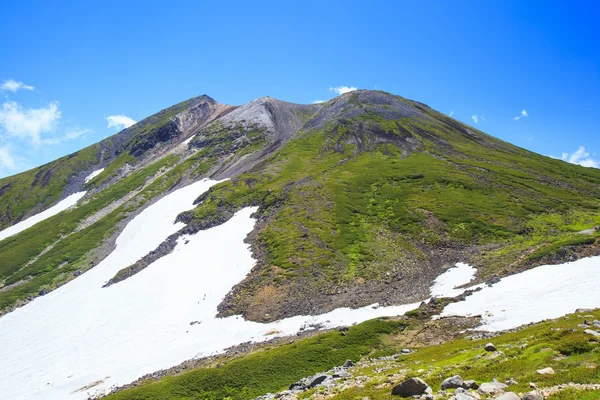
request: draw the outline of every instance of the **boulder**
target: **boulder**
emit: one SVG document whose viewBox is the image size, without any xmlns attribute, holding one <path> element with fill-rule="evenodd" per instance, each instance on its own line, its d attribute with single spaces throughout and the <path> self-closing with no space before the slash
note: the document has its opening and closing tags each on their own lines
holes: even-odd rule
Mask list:
<svg viewBox="0 0 600 400">
<path fill-rule="evenodd" d="M 352 361 L 350 360 L 346 360 L 343 365 L 344 368 L 348 368 L 353 366 L 354 365 Z"/>
<path fill-rule="evenodd" d="M 326 374 L 317 374 L 307 379 L 305 386 L 305 387 L 310 389 L 315 387 L 323 383 L 329 376 Z"/>
<path fill-rule="evenodd" d="M 405 398 L 413 396 L 425 394 L 429 386 L 426 382 L 419 378 L 410 378 L 392 388 L 392 395 L 397 395 Z"/>
<path fill-rule="evenodd" d="M 539 392 L 535 391 L 530 391 L 532 392 L 529 392 L 523 396 L 522 400 L 544 400 L 544 398 Z"/>
<path fill-rule="evenodd" d="M 458 375 L 454 375 L 456 376 L 449 377 L 444 380 L 441 385 L 441 389 L 444 390 L 451 389 L 455 389 L 463 386 L 464 383 L 462 378 Z"/>
<path fill-rule="evenodd" d="M 473 389 L 475 390 L 479 388 L 479 385 L 475 382 L 477 381 L 470 379 L 472 380 L 467 380 L 463 382 L 463 388 L 469 390 L 469 389 Z"/>
<path fill-rule="evenodd" d="M 496 381 L 492 381 L 494 382 L 486 382 L 481 384 L 478 389 L 479 393 L 487 395 L 495 395 L 504 393 L 505 389 L 508 387 L 506 384 Z"/>
<path fill-rule="evenodd" d="M 544 369 L 537 370 L 537 373 L 543 375 L 551 375 L 555 374 L 555 371 L 550 367 L 546 367 L 548 368 L 542 368 Z"/>
<path fill-rule="evenodd" d="M 497 349 L 495 345 L 491 343 L 489 343 L 484 346 L 484 349 L 487 351 L 493 352 L 491 351 L 496 351 Z"/>
<path fill-rule="evenodd" d="M 496 398 L 496 400 L 521 400 L 520 396 L 513 392 L 508 392 Z"/>
</svg>

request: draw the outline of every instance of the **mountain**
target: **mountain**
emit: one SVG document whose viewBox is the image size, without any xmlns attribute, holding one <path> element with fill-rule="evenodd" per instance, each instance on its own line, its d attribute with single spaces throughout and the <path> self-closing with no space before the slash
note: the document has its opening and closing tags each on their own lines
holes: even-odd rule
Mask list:
<svg viewBox="0 0 600 400">
<path fill-rule="evenodd" d="M 572 165 L 513 146 L 434 110 L 423 104 L 384 92 L 356 90 L 321 104 L 300 105 L 264 97 L 242 106 L 223 105 L 205 95 L 172 106 L 92 146 L 32 170 L 0 180 L 0 228 L 8 228 L 51 208 L 78 192 L 81 196 L 76 205 L 0 241 L 0 308 L 6 312 L 56 288 L 96 265 L 114 249 L 116 238 L 129 221 L 164 195 L 201 179 L 223 180 L 196 199 L 196 207 L 176 217 L 186 225 L 141 259 L 123 267 L 105 286 L 117 285 L 173 250 L 180 237 L 223 224 L 244 207 L 257 206 L 257 224 L 246 239 L 257 262 L 249 275 L 232 289 L 219 306 L 219 316 L 242 315 L 249 320 L 265 322 L 291 316 L 323 313 L 343 306 L 360 307 L 378 302 L 383 305 L 409 303 L 427 298 L 431 282 L 448 266 L 460 261 L 477 265 L 479 283 L 544 264 L 552 264 L 600 254 L 600 248 L 594 228 L 600 224 L 600 170 Z"/>
</svg>

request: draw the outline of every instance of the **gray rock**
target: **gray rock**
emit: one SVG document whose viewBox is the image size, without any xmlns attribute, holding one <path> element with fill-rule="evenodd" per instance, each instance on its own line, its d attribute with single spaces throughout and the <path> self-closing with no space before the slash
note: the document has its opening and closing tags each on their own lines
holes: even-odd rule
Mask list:
<svg viewBox="0 0 600 400">
<path fill-rule="evenodd" d="M 497 349 L 495 345 L 491 343 L 489 343 L 485 345 L 484 348 L 487 351 L 496 351 Z"/>
<path fill-rule="evenodd" d="M 299 381 L 291 384 L 288 389 L 291 391 L 301 391 L 305 390 L 305 386 L 303 382 Z"/>
<path fill-rule="evenodd" d="M 510 378 L 506 381 L 504 382 L 508 385 L 514 385 L 519 383 L 511 377 L 512 378 Z"/>
<path fill-rule="evenodd" d="M 592 322 L 593 326 L 598 327 L 600 327 L 600 322 L 599 320 L 595 320 Z"/>
<path fill-rule="evenodd" d="M 508 392 L 496 398 L 496 400 L 521 400 L 521 399 L 516 393 L 512 392 Z"/>
<path fill-rule="evenodd" d="M 317 374 L 312 377 L 308 378 L 308 379 L 305 384 L 306 389 L 307 388 L 313 388 L 323 383 L 329 376 L 326 374 Z"/>
<path fill-rule="evenodd" d="M 352 376 L 348 371 L 344 369 L 339 369 L 341 370 L 335 370 L 332 376 L 334 379 L 337 378 L 347 378 Z"/>
<path fill-rule="evenodd" d="M 343 365 L 344 368 L 348 368 L 353 366 L 354 365 L 352 361 L 350 360 L 346 360 Z"/>
<path fill-rule="evenodd" d="M 411 352 L 411 350 L 409 349 L 402 349 L 401 352 L 403 354 L 410 354 Z"/>
<path fill-rule="evenodd" d="M 587 329 L 583 331 L 585 332 L 583 333 L 589 334 L 595 337 L 600 337 L 600 332 L 595 331 L 591 329 Z"/>
<path fill-rule="evenodd" d="M 479 393 L 489 395 L 498 394 L 502 394 L 508 386 L 505 384 L 500 382 L 494 381 L 496 382 L 486 382 L 481 384 L 478 389 Z"/>
<path fill-rule="evenodd" d="M 462 387 L 458 387 L 460 388 L 456 388 L 456 391 L 455 389 L 454 394 L 463 393 L 467 393 L 467 390 Z"/>
<path fill-rule="evenodd" d="M 523 396 L 522 400 L 544 400 L 544 398 L 539 392 L 535 391 L 530 391 L 532 392 L 529 392 Z"/>
<path fill-rule="evenodd" d="M 393 387 L 391 395 L 397 395 L 401 397 L 408 397 L 425 394 L 428 387 L 429 387 L 426 382 L 419 378 L 409 378 L 403 382 Z"/>
<path fill-rule="evenodd" d="M 476 400 L 476 398 L 472 396 L 467 393 L 457 393 L 455 392 L 453 396 L 449 399 L 452 400 Z"/>
<path fill-rule="evenodd" d="M 470 389 L 474 389 L 475 390 L 479 388 L 479 386 L 476 381 L 471 379 L 472 380 L 467 380 L 463 382 L 463 386 L 462 387 L 468 390 Z"/>
<path fill-rule="evenodd" d="M 463 386 L 464 383 L 462 378 L 458 375 L 456 375 L 451 377 L 447 378 L 442 382 L 441 387 L 442 390 L 453 389 L 455 389 Z"/>
</svg>

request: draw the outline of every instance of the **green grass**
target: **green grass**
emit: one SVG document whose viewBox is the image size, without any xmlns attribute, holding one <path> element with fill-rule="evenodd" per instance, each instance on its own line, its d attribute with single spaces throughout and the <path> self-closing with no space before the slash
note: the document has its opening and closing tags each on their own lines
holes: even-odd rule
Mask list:
<svg viewBox="0 0 600 400">
<path fill-rule="evenodd" d="M 29 211 L 35 207 L 42 207 L 46 208 L 54 204 L 59 200 L 68 181 L 69 177 L 96 164 L 99 156 L 99 145 L 95 144 L 75 153 L 58 159 L 52 162 L 34 169 L 12 176 L 0 179 L 0 229 L 10 226 L 14 221 L 27 215 Z"/>
<path fill-rule="evenodd" d="M 346 359 L 356 360 L 383 345 L 383 337 L 401 330 L 404 326 L 401 322 L 382 320 L 372 320 L 350 328 L 344 336 L 337 330 L 290 344 L 285 344 L 272 349 L 257 352 L 246 357 L 229 362 L 217 368 L 203 368 L 185 373 L 179 376 L 166 378 L 159 381 L 108 396 L 107 399 L 121 400 L 128 399 L 146 400 L 155 399 L 234 399 L 245 400 L 286 387 L 291 383 L 305 376 L 343 364 Z"/>
<path fill-rule="evenodd" d="M 393 399 L 390 395 L 392 384 L 384 384 L 391 374 L 399 374 L 398 382 L 412 375 L 422 377 L 436 392 L 445 378 L 459 373 L 464 379 L 474 379 L 479 383 L 496 378 L 502 381 L 512 378 L 520 382 L 509 389 L 516 392 L 529 391 L 529 382 L 534 382 L 542 388 L 569 382 L 582 383 L 598 382 L 600 371 L 596 365 L 600 352 L 600 343 L 577 326 L 583 319 L 577 315 L 569 316 L 531 326 L 490 339 L 472 340 L 467 335 L 439 345 L 418 348 L 412 354 L 381 363 L 369 363 L 352 369 L 354 376 L 367 376 L 364 386 L 340 391 L 334 399 L 355 400 L 367 397 L 373 399 Z M 403 338 L 423 331 L 423 319 L 407 317 L 398 320 L 384 319 L 371 320 L 351 327 L 345 337 L 334 331 L 238 357 L 211 367 L 201 367 L 177 376 L 170 376 L 110 395 L 107 399 L 124 400 L 178 399 L 248 399 L 270 392 L 280 391 L 296 380 L 341 364 L 346 360 L 382 356 L 398 352 Z M 592 392 L 567 391 L 554 398 L 561 399 L 599 398 Z M 501 352 L 500 356 L 487 352 L 482 348 L 491 340 Z M 551 376 L 541 376 L 535 371 L 550 366 L 557 372 Z M 600 312 L 595 310 L 593 318 L 600 318 Z"/>
<path fill-rule="evenodd" d="M 429 109 L 423 109 L 430 119 L 420 120 L 405 119 L 388 121 L 371 113 L 327 126 L 321 130 L 301 133 L 280 150 L 245 174 L 216 186 L 195 210 L 196 220 L 211 219 L 228 210 L 254 205 L 260 206 L 259 213 L 269 219 L 259 234 L 259 243 L 265 254 L 259 281 L 239 294 L 248 302 L 263 287 L 274 285 L 284 290 L 299 283 L 302 277 L 319 276 L 313 283 L 324 287 L 380 278 L 395 268 L 407 278 L 421 272 L 412 266 L 428 264 L 431 252 L 444 248 L 467 248 L 491 244 L 492 249 L 486 253 L 480 271 L 484 276 L 510 272 L 505 268 L 521 268 L 524 263 L 567 246 L 592 244 L 596 239 L 582 236 L 574 238 L 574 232 L 600 224 L 600 171 L 573 165 L 529 152 L 474 130 Z M 411 136 L 423 143 L 417 152 L 410 152 L 400 145 L 375 141 L 376 133 L 383 131 L 392 137 Z M 518 261 L 524 249 L 542 248 L 528 260 Z M 348 138 L 361 137 L 360 147 Z M 475 133 L 463 133 L 468 128 Z"/>
</svg>

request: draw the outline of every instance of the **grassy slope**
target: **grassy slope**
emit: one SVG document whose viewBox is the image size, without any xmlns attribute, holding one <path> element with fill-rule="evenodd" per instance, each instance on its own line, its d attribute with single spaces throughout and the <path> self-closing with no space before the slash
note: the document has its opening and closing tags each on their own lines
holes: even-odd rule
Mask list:
<svg viewBox="0 0 600 400">
<path fill-rule="evenodd" d="M 210 219 L 224 210 L 260 204 L 260 213 L 269 219 L 260 233 L 258 243 L 264 258 L 261 272 L 239 295 L 244 308 L 253 303 L 260 303 L 260 294 L 267 286 L 284 290 L 301 282 L 327 287 L 369 279 L 382 279 L 387 272 L 399 273 L 408 278 L 420 273 L 423 263 L 430 262 L 429 251 L 443 248 L 460 249 L 492 244 L 494 249 L 481 254 L 485 276 L 504 273 L 560 249 L 562 244 L 591 244 L 597 239 L 593 236 L 576 235 L 578 231 L 600 224 L 600 170 L 583 168 L 529 152 L 478 132 L 465 134 L 467 127 L 417 103 L 412 103 L 427 115 L 428 119 L 416 120 L 405 119 L 388 121 L 367 112 L 351 120 L 299 135 L 271 157 L 249 172 L 215 187 L 194 212 L 197 220 Z M 409 135 L 423 143 L 417 151 L 407 152 L 400 142 Z M 382 131 L 393 138 L 385 142 L 377 141 L 375 133 Z M 362 148 L 348 138 L 352 135 L 361 135 Z M 530 249 L 539 250 L 529 258 L 519 258 Z"/>
<path fill-rule="evenodd" d="M 98 163 L 99 144 L 88 147 L 78 152 L 34 169 L 12 176 L 0 179 L 0 229 L 10 226 L 17 220 L 27 215 L 30 210 L 35 207 L 47 208 L 57 202 L 61 197 L 65 186 L 68 182 L 69 177 Z"/>
<path fill-rule="evenodd" d="M 534 325 L 491 339 L 503 354 L 499 358 L 484 351 L 483 347 L 490 339 L 472 340 L 467 336 L 438 345 L 420 348 L 412 354 L 382 364 L 369 362 L 361 363 L 352 371 L 354 376 L 364 376 L 368 378 L 363 387 L 355 387 L 338 393 L 336 399 L 391 399 L 390 393 L 393 382 L 388 382 L 390 374 L 398 374 L 398 380 L 411 376 L 421 376 L 437 391 L 443 379 L 458 373 L 465 379 L 474 379 L 479 382 L 489 381 L 494 377 L 502 381 L 512 378 L 519 382 L 510 390 L 527 392 L 529 382 L 536 382 L 541 388 L 567 382 L 586 383 L 598 382 L 600 370 L 596 364 L 600 348 L 600 344 L 576 326 L 582 322 L 581 316 L 571 315 L 566 318 Z M 298 379 L 341 364 L 347 359 L 378 357 L 395 353 L 405 346 L 405 339 L 423 332 L 424 321 L 418 317 L 403 317 L 397 320 L 389 319 L 372 320 L 351 327 L 345 337 L 336 330 L 313 337 L 240 357 L 215 367 L 204 367 L 116 393 L 106 398 L 117 400 L 188 399 L 249 399 L 266 393 L 282 390 Z M 550 366 L 557 372 L 552 376 L 539 376 L 535 371 Z M 559 399 L 579 399 L 582 393 L 566 391 Z M 594 318 L 600 318 L 600 312 L 594 311 Z M 306 393 L 305 397 L 314 394 L 314 390 Z"/>
</svg>

